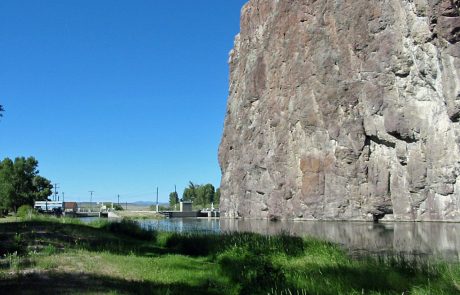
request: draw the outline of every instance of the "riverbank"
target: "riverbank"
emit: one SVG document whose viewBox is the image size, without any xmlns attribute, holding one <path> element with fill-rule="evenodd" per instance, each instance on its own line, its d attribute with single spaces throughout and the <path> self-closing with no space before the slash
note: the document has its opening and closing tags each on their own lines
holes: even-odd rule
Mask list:
<svg viewBox="0 0 460 295">
<path fill-rule="evenodd" d="M 407 260 L 403 257 L 383 257 L 379 259 L 352 259 L 335 244 L 285 235 L 270 237 L 254 234 L 237 233 L 216 235 L 166 233 L 141 230 L 135 223 L 128 221 L 113 223 L 101 220 L 88 224 L 81 223 L 76 220 L 47 217 L 25 221 L 0 223 L 0 289 L 7 294 L 25 294 L 46 293 L 135 294 L 287 294 L 349 294 L 414 294 L 455 294 L 460 292 L 460 266 L 456 264 Z"/>
</svg>

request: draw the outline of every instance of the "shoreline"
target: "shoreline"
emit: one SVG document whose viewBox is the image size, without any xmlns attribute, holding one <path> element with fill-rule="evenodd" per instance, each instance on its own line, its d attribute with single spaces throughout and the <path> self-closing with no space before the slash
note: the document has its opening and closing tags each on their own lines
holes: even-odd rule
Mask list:
<svg viewBox="0 0 460 295">
<path fill-rule="evenodd" d="M 460 221 L 444 220 L 390 220 L 392 219 L 379 220 L 377 223 L 371 220 L 359 219 L 312 219 L 300 218 L 284 219 L 272 220 L 268 218 L 262 218 L 240 217 L 227 217 L 221 216 L 220 219 L 231 220 L 258 220 L 262 221 L 262 220 L 275 223 L 280 222 L 287 222 L 285 221 L 292 222 L 343 222 L 362 223 L 377 224 L 382 223 L 386 224 L 387 223 L 460 223 Z"/>
<path fill-rule="evenodd" d="M 114 212 L 109 212 L 109 218 L 124 219 L 122 218 L 137 219 L 164 219 L 165 217 L 161 214 L 154 211 L 112 211 Z"/>
<path fill-rule="evenodd" d="M 99 221 L 88 224 L 82 224 L 75 220 L 40 217 L 42 218 L 0 224 L 1 249 L 0 268 L 0 288 L 6 293 L 12 294 L 23 293 L 30 294 L 37 290 L 49 294 L 55 293 L 58 287 L 65 294 L 73 294 L 77 285 L 79 294 L 102 294 L 121 291 L 121 294 L 133 294 L 132 290 L 144 294 L 222 294 L 226 295 L 251 294 L 394 294 L 412 293 L 449 294 L 460 291 L 460 267 L 458 263 L 447 263 L 436 259 L 427 262 L 390 255 L 379 258 L 360 259 L 349 256 L 338 244 L 311 238 L 290 237 L 282 234 L 270 237 L 258 234 L 244 233 L 230 233 L 219 235 L 159 232 L 144 230 L 128 219 L 119 223 Z"/>
</svg>

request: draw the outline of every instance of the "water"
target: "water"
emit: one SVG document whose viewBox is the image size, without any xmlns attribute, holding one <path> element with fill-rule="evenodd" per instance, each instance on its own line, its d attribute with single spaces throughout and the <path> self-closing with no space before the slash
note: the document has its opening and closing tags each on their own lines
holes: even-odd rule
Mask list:
<svg viewBox="0 0 460 295">
<path fill-rule="evenodd" d="M 212 233 L 220 233 L 222 220 L 216 219 L 182 218 L 173 218 L 171 219 L 149 220 L 139 220 L 139 222 L 143 228 L 163 231 L 174 232 L 189 232 Z"/>
<path fill-rule="evenodd" d="M 100 219 L 99 217 L 79 217 L 78 219 L 83 222 L 85 223 L 89 223 Z"/>
<path fill-rule="evenodd" d="M 362 222 L 346 222 L 294 221 L 285 221 L 273 222 L 262 220 L 206 219 L 167 219 L 163 220 L 143 220 L 139 221 L 142 227 L 149 229 L 153 229 L 165 231 L 213 233 L 228 232 L 251 232 L 270 235 L 282 232 L 299 236 L 310 236 L 339 244 L 353 255 L 358 256 L 369 254 L 380 254 L 395 253 L 407 256 L 413 256 L 425 258 L 434 257 L 450 261 L 460 262 L 460 223 L 381 223 L 377 224 Z"/>
</svg>

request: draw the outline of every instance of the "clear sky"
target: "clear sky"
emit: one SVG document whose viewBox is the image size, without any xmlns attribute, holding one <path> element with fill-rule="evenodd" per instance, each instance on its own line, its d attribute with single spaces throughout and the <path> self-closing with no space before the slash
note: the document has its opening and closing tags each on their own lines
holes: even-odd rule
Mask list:
<svg viewBox="0 0 460 295">
<path fill-rule="evenodd" d="M 154 200 L 154 191 L 159 187 L 161 201 L 165 201 L 176 183 L 180 195 L 189 180 L 199 184 L 211 183 L 218 187 L 220 180 L 220 170 L 217 160 L 217 151 L 222 133 L 228 89 L 228 54 L 232 47 L 234 36 L 238 33 L 240 9 L 247 0 L 182 0 L 176 1 L 132 0 L 0 0 L 0 103 L 7 110 L 0 122 L 0 157 L 35 156 L 39 162 L 40 174 L 59 184 L 67 200 L 85 201 L 89 199 L 89 190 L 95 190 L 94 201 L 115 200 L 118 193 L 123 201 Z"/>
</svg>

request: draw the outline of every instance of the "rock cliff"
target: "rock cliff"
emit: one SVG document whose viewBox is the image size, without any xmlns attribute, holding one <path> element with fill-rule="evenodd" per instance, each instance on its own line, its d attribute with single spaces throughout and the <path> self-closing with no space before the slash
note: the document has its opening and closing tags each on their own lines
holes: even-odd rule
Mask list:
<svg viewBox="0 0 460 295">
<path fill-rule="evenodd" d="M 460 220 L 460 0 L 251 0 L 242 8 L 241 31 L 230 54 L 230 89 L 223 138 L 218 152 L 222 173 L 221 194 L 221 215 L 231 217 L 376 220 L 384 217 L 399 220 Z"/>
</svg>

